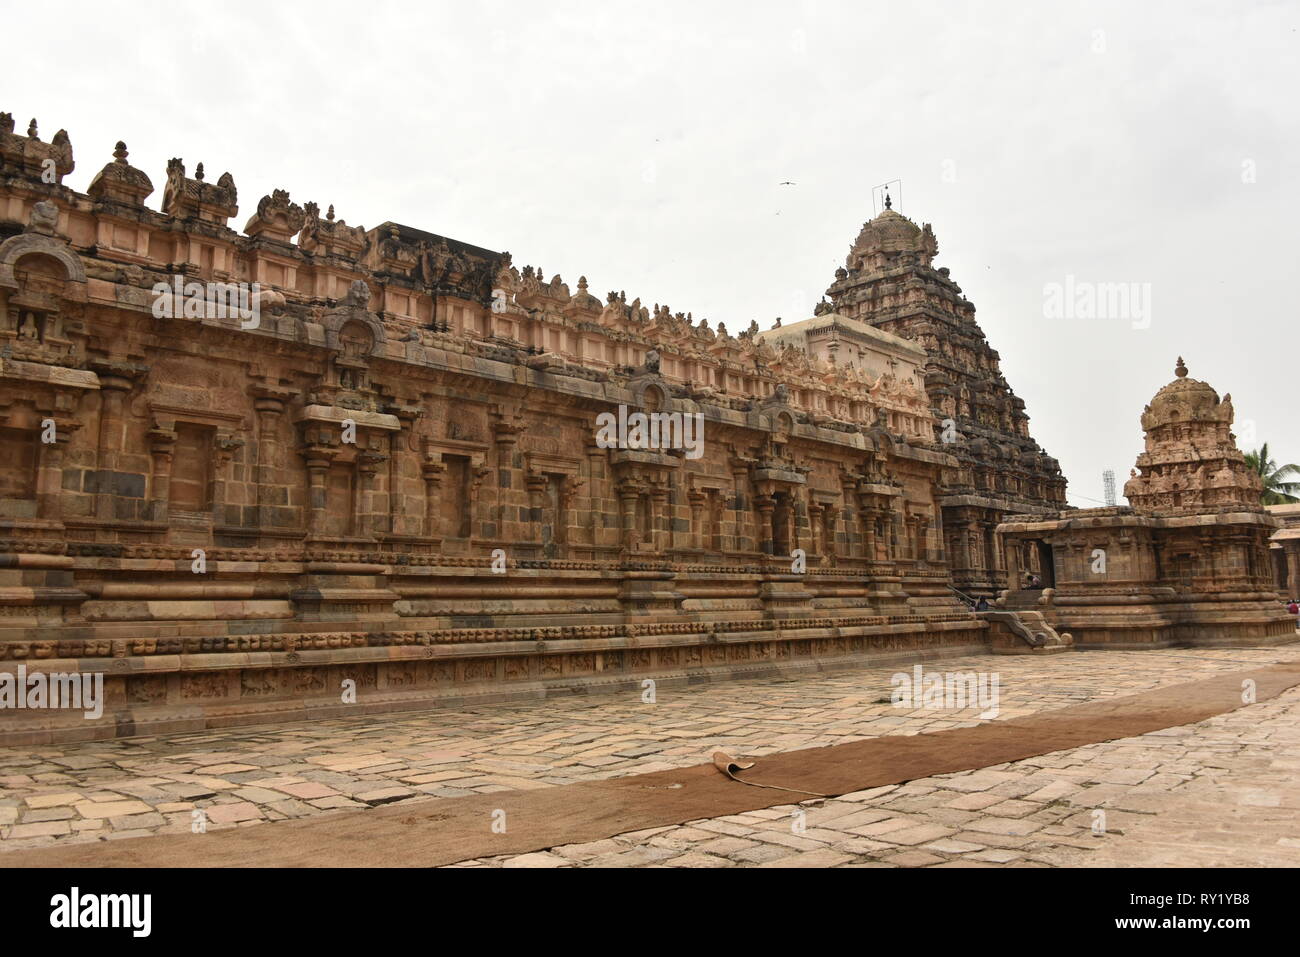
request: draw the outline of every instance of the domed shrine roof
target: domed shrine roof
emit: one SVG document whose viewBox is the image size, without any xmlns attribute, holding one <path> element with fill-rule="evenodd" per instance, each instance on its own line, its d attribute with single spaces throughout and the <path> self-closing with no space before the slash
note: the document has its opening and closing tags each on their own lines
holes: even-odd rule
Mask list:
<svg viewBox="0 0 1300 957">
<path fill-rule="evenodd" d="M 937 240 L 929 223 L 920 226 L 901 214 L 889 208 L 887 199 L 887 208 L 873 219 L 864 224 L 849 254 L 848 267 L 855 268 L 879 264 L 878 254 L 889 260 L 898 254 L 914 253 L 922 264 L 928 265 L 938 251 Z"/>
<path fill-rule="evenodd" d="M 1248 466 L 1230 430 L 1235 416 L 1230 393 L 1221 398 L 1209 383 L 1190 378 L 1182 357 L 1178 358 L 1174 380 L 1158 391 L 1144 410 L 1141 421 L 1145 434 L 1145 451 L 1139 455 L 1124 492 L 1134 509 L 1159 514 L 1185 514 L 1212 513 L 1226 509 L 1259 511 L 1262 484 L 1258 475 Z"/>
</svg>

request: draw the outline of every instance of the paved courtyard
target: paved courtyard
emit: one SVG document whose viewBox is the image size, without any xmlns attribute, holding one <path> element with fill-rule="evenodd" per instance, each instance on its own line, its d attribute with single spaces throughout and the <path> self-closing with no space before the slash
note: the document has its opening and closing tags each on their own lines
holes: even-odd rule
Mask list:
<svg viewBox="0 0 1300 957">
<path fill-rule="evenodd" d="M 717 748 L 752 757 L 885 735 L 919 734 L 980 722 L 976 711 L 900 709 L 890 705 L 892 667 L 657 690 L 651 702 L 641 692 L 279 726 L 0 750 L 0 862 L 5 850 L 193 831 L 196 819 L 211 831 L 389 804 L 556 785 L 700 764 Z M 809 866 L 1296 865 L 1300 856 L 1300 687 L 1278 697 L 1188 726 L 894 786 L 515 856 L 464 862 L 455 866 Z M 976 657 L 933 662 L 926 670 L 998 672 L 1001 719 L 1189 682 L 1259 664 L 1300 661 L 1300 645 L 1264 649 L 1086 652 L 1047 657 Z"/>
</svg>

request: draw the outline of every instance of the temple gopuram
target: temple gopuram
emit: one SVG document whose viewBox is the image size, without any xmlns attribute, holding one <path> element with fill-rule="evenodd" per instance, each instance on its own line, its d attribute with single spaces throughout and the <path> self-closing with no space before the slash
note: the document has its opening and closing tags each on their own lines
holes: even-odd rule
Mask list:
<svg viewBox="0 0 1300 957">
<path fill-rule="evenodd" d="M 933 267 L 939 244 L 930 225 L 919 226 L 896 211 L 887 195 L 884 211 L 864 225 L 814 318 L 763 333 L 764 341 L 795 344 L 834 366 L 871 370 L 858 353 L 880 351 L 879 342 L 911 344 L 924 357 L 918 378 L 932 411 L 936 438 L 957 463 L 944 471 L 939 499 L 944 540 L 954 586 L 967 596 L 993 597 L 1003 586 L 1004 571 L 994 529 L 1010 514 L 1049 514 L 1066 507 L 1066 483 L 1056 459 L 1047 455 L 1030 435 L 1024 401 L 1015 395 L 999 369 L 999 357 L 974 319 L 975 308 L 943 267 Z M 875 371 L 888 384 L 911 382 L 910 365 Z"/>
<path fill-rule="evenodd" d="M 1177 359 L 1176 379 L 1158 391 L 1140 417 L 1146 444 L 1124 489 L 1130 506 L 1073 510 L 1050 516 L 1015 516 L 998 529 L 1006 547 L 1007 589 L 997 603 L 1008 610 L 1032 609 L 1060 632 L 1072 634 L 1076 647 L 1137 648 L 1184 646 L 1256 646 L 1296 641 L 1295 621 L 1278 599 L 1269 539 L 1282 523 L 1261 504 L 1262 482 L 1248 465 L 1230 430 L 1235 416 L 1230 394 L 1221 397 L 1208 383 L 1190 378 L 1182 358 Z M 1030 562 L 1042 574 L 1037 587 L 1026 587 Z"/>
<path fill-rule="evenodd" d="M 963 453 L 938 441 L 921 350 L 892 336 L 862 347 L 863 368 L 839 367 L 701 319 L 615 291 L 601 297 L 503 253 L 390 221 L 366 230 L 277 188 L 259 199 L 240 232 L 236 180 L 170 160 L 159 210 L 145 206 L 155 186 L 120 142 L 83 194 L 63 184 L 75 165 L 67 133 L 42 141 L 35 120 L 24 136 L 0 113 L 0 669 L 105 674 L 108 703 L 103 718 L 9 709 L 0 715 L 0 744 L 90 738 L 591 690 L 638 689 L 646 676 L 662 682 L 825 666 L 840 661 L 960 654 L 989 649 L 989 629 L 952 596 L 944 521 Z M 596 418 L 632 413 L 700 420 L 703 440 L 693 452 L 638 440 L 611 449 L 597 440 Z"/>
</svg>

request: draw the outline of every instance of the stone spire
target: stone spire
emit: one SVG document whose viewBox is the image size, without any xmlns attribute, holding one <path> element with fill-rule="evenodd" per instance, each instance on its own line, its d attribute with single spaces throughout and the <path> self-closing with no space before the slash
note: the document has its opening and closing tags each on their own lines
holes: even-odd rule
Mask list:
<svg viewBox="0 0 1300 957">
<path fill-rule="evenodd" d="M 1175 379 L 1157 392 L 1145 409 L 1140 420 L 1145 433 L 1145 450 L 1137 458 L 1138 473 L 1125 485 L 1125 495 L 1136 510 L 1155 514 L 1182 515 L 1225 510 L 1261 511 L 1262 481 L 1246 462 L 1244 454 L 1238 449 L 1231 428 L 1235 416 L 1230 393 L 1221 398 L 1209 384 L 1188 377 L 1188 369 L 1180 356 L 1175 369 Z"/>
<path fill-rule="evenodd" d="M 1047 455 L 1031 437 L 1023 401 L 1016 396 L 999 370 L 999 358 L 975 320 L 975 309 L 945 269 L 933 266 L 939 243 L 930 225 L 916 223 L 892 209 L 888 201 L 885 210 L 863 225 L 827 294 L 834 312 L 920 344 L 929 354 L 923 380 L 938 422 L 952 420 L 951 432 L 963 441 L 946 443 L 945 450 L 963 462 L 963 469 L 951 472 L 954 483 L 963 493 L 991 501 L 1005 501 L 1008 511 L 1030 511 L 1036 508 L 1058 509 L 1065 506 L 1065 483 L 1056 460 Z"/>
</svg>

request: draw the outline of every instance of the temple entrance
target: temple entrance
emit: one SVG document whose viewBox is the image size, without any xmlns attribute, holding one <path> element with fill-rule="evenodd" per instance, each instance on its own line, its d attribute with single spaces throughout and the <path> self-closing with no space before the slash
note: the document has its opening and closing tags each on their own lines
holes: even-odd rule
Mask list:
<svg viewBox="0 0 1300 957">
<path fill-rule="evenodd" d="M 1039 540 L 1035 542 L 1037 550 L 1039 572 L 1038 572 L 1043 588 L 1055 588 L 1054 563 L 1052 546 L 1045 541 Z"/>
</svg>

